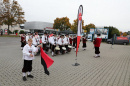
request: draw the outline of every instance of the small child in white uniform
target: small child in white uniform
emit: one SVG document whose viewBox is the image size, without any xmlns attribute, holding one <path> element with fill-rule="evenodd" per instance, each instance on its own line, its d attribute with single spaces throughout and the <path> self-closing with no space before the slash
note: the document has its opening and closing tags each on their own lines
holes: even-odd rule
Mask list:
<svg viewBox="0 0 130 86">
<path fill-rule="evenodd" d="M 34 77 L 29 73 L 32 71 L 32 61 L 34 58 L 34 52 L 38 52 L 38 48 L 36 46 L 35 48 L 33 44 L 32 46 L 32 40 L 30 37 L 28 40 L 28 44 L 25 45 L 23 49 L 23 55 L 24 63 L 22 71 L 23 73 L 23 81 L 26 81 L 27 80 L 25 74 L 27 71 L 28 73 L 27 77 L 32 78 Z M 38 47 L 41 47 L 41 45 L 38 45 Z"/>
</svg>

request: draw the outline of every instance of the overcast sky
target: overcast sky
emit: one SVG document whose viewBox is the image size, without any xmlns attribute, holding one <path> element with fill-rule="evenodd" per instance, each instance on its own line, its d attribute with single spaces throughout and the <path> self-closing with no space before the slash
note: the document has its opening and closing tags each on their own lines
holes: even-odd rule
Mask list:
<svg viewBox="0 0 130 86">
<path fill-rule="evenodd" d="M 54 19 L 58 18 L 57 17 L 61 18 L 62 17 L 66 17 L 66 16 L 70 19 L 70 23 L 73 23 L 73 20 L 77 18 L 78 9 L 80 5 L 83 5 L 83 17 L 82 17 L 84 21 L 84 25 L 92 23 L 96 25 L 94 26 L 101 27 L 108 26 L 112 26 L 117 28 L 121 31 L 126 32 L 129 30 L 130 32 L 130 0 L 17 0 L 18 2 L 22 7 L 25 13 L 25 20 L 26 18 L 27 22 L 32 21 L 40 21 L 54 23 Z"/>
</svg>

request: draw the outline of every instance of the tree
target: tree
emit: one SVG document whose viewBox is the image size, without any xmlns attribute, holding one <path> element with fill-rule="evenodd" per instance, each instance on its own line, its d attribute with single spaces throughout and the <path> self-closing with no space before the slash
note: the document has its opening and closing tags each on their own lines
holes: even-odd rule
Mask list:
<svg viewBox="0 0 130 86">
<path fill-rule="evenodd" d="M 127 33 L 125 32 L 124 31 L 123 36 L 127 36 Z"/>
<path fill-rule="evenodd" d="M 118 29 L 112 26 L 108 26 L 110 27 L 103 27 L 105 28 L 109 28 L 109 32 L 108 37 L 109 39 L 113 37 L 114 34 L 116 34 L 116 36 L 120 36 L 120 33 Z"/>
<path fill-rule="evenodd" d="M 77 19 L 76 19 L 72 22 L 74 22 L 71 26 L 71 30 L 75 33 L 77 33 L 77 25 L 78 27 Z M 82 29 L 85 29 L 84 24 L 84 20 L 82 20 Z"/>
<path fill-rule="evenodd" d="M 60 31 L 67 30 L 71 27 L 71 25 L 69 21 L 69 18 L 67 17 L 63 17 L 61 18 L 56 18 L 54 21 L 53 28 L 56 29 L 60 29 Z"/>
<path fill-rule="evenodd" d="M 87 30 L 87 32 L 90 32 L 90 28 L 96 28 L 94 24 L 90 23 L 91 24 L 85 25 L 85 30 Z"/>
<path fill-rule="evenodd" d="M 122 31 L 119 31 L 121 37 L 122 34 Z"/>
<path fill-rule="evenodd" d="M 24 16 L 24 12 L 23 12 L 21 7 L 18 3 L 17 1 L 13 0 L 13 2 L 12 2 L 9 0 L 3 0 L 2 4 L 1 2 L 1 8 L 2 6 L 1 11 L 3 13 L 0 13 L 0 17 L 1 19 L 0 24 L 3 24 L 8 25 L 8 35 L 9 33 L 9 26 L 12 25 L 10 26 L 18 24 L 23 24 L 25 21 L 26 23 L 26 21 L 23 16 Z"/>
</svg>

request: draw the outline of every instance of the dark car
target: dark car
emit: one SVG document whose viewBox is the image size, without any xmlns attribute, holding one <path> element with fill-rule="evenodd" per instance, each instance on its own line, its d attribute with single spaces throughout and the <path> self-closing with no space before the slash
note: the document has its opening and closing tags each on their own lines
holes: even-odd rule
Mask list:
<svg viewBox="0 0 130 86">
<path fill-rule="evenodd" d="M 129 41 L 127 37 L 116 37 L 114 43 L 115 44 L 122 44 L 126 45 L 129 44 Z M 112 38 L 110 39 L 108 39 L 107 42 L 109 44 L 113 43 L 112 42 Z"/>
</svg>

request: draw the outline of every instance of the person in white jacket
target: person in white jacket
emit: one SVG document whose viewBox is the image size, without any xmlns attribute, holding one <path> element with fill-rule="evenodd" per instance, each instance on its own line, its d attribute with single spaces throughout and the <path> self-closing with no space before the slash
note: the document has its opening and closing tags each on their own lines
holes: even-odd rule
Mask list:
<svg viewBox="0 0 130 86">
<path fill-rule="evenodd" d="M 42 37 L 43 49 L 45 53 L 46 44 L 47 42 L 47 34 L 46 31 Z"/>
<path fill-rule="evenodd" d="M 54 50 L 57 44 L 57 38 L 55 33 L 52 34 L 54 34 L 51 39 L 50 42 L 51 40 L 52 48 L 52 56 L 54 56 L 55 55 Z"/>
<path fill-rule="evenodd" d="M 48 38 L 48 39 L 50 46 L 50 53 L 52 50 L 52 45 L 51 40 L 53 37 L 52 36 Z"/>
<path fill-rule="evenodd" d="M 30 31 L 26 37 L 26 43 L 27 43 L 29 38 L 32 38 Z"/>
<path fill-rule="evenodd" d="M 25 75 L 27 71 L 28 73 L 27 77 L 32 78 L 34 77 L 29 73 L 32 71 L 32 61 L 34 58 L 34 52 L 37 52 L 38 50 L 38 49 L 36 46 L 35 48 L 33 44 L 32 46 L 32 40 L 30 37 L 28 40 L 28 44 L 25 45 L 23 49 L 23 55 L 24 63 L 22 71 L 23 73 L 23 81 L 26 81 L 27 80 Z M 41 45 L 38 45 L 38 47 L 41 47 Z"/>
<path fill-rule="evenodd" d="M 68 51 L 69 39 L 68 35 L 67 33 L 64 39 L 64 43 L 66 50 L 66 54 L 68 52 L 67 49 Z"/>
<path fill-rule="evenodd" d="M 64 44 L 63 36 L 65 35 L 61 35 L 58 41 L 58 44 L 60 49 L 60 53 L 62 53 L 62 48 Z"/>
</svg>

